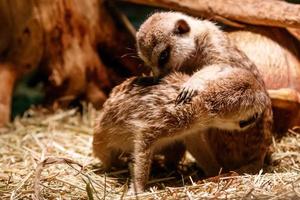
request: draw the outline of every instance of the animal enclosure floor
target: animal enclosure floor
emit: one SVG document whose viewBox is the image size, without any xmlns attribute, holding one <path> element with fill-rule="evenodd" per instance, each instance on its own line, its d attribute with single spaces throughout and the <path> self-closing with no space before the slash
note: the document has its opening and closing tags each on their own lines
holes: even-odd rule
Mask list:
<svg viewBox="0 0 300 200">
<path fill-rule="evenodd" d="M 61 110 L 51 113 L 44 109 L 30 109 L 23 117 L 15 119 L 13 123 L 0 130 L 0 199 L 31 199 L 37 197 L 43 199 L 177 199 L 181 198 L 188 199 L 210 198 L 283 199 L 291 198 L 300 199 L 300 129 L 295 128 L 279 141 L 273 141 L 274 152 L 272 156 L 272 164 L 266 165 L 263 171 L 256 175 L 237 175 L 205 180 L 201 179 L 201 173 L 189 159 L 177 170 L 170 170 L 162 168 L 154 168 L 147 192 L 137 196 L 127 196 L 126 192 L 128 187 L 129 175 L 127 168 L 120 169 L 109 173 L 104 173 L 101 169 L 101 162 L 93 157 L 91 148 L 93 120 L 97 112 L 91 106 L 84 106 L 82 114 L 74 110 Z"/>
</svg>

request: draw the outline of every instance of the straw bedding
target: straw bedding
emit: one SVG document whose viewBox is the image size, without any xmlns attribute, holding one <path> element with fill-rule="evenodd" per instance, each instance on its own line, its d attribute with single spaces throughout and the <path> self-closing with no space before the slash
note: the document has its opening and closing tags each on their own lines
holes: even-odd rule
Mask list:
<svg viewBox="0 0 300 200">
<path fill-rule="evenodd" d="M 300 128 L 295 128 L 279 141 L 273 140 L 274 151 L 271 164 L 266 165 L 263 171 L 256 175 L 235 175 L 203 180 L 199 171 L 188 157 L 182 165 L 180 170 L 175 171 L 164 169 L 153 170 L 150 187 L 148 191 L 137 196 L 127 196 L 126 192 L 128 187 L 129 173 L 127 169 L 119 169 L 109 173 L 104 173 L 101 169 L 101 162 L 92 156 L 91 148 L 93 120 L 97 112 L 90 106 L 84 105 L 81 114 L 76 109 L 66 110 L 59 110 L 54 113 L 41 108 L 32 109 L 26 112 L 23 117 L 16 118 L 13 123 L 0 130 L 0 199 L 177 199 L 181 198 L 188 199 L 212 198 L 257 199 L 275 199 L 300 198 L 300 133 Z"/>
</svg>

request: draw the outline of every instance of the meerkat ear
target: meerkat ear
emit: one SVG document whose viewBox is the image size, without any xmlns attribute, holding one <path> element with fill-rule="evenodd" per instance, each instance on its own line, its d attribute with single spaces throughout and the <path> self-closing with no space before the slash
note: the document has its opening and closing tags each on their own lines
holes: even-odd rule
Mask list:
<svg viewBox="0 0 300 200">
<path fill-rule="evenodd" d="M 177 21 L 175 25 L 174 34 L 178 34 L 179 35 L 187 33 L 190 31 L 190 27 L 186 21 L 182 19 L 181 19 Z"/>
</svg>

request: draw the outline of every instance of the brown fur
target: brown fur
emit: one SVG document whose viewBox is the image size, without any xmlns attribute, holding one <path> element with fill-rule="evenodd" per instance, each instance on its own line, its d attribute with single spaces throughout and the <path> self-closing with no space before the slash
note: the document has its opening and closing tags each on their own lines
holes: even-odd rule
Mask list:
<svg viewBox="0 0 300 200">
<path fill-rule="evenodd" d="M 268 96 L 264 93 L 262 85 L 256 82 L 254 76 L 247 71 L 240 69 L 235 69 L 230 73 L 225 72 L 221 81 L 207 81 L 206 88 L 201 94 L 194 97 L 189 104 L 184 104 L 175 106 L 175 99 L 180 90 L 182 84 L 188 80 L 189 76 L 181 74 L 173 74 L 163 79 L 158 85 L 146 86 L 140 86 L 135 83 L 136 78 L 129 79 L 112 91 L 111 95 L 105 104 L 102 113 L 96 123 L 93 146 L 95 155 L 100 158 L 106 168 L 110 168 L 115 162 L 119 152 L 132 153 L 134 157 L 134 181 L 138 192 L 143 191 L 148 178 L 152 155 L 164 147 L 178 141 L 185 141 L 185 137 L 198 137 L 199 132 L 212 128 L 219 128 L 224 123 L 228 124 L 230 129 L 241 130 L 238 125 L 241 119 L 248 119 L 255 112 L 264 112 L 269 101 Z M 261 153 L 264 150 L 267 137 L 262 139 L 260 144 L 256 142 L 251 146 L 255 147 L 256 151 L 252 153 L 255 158 L 263 159 Z M 244 158 L 234 166 L 242 166 L 247 164 L 252 160 L 252 156 Z M 260 130 L 251 137 L 264 137 Z M 236 78 L 238 74 L 242 74 L 241 78 Z M 249 126 L 242 130 L 249 130 Z M 252 86 L 248 82 L 253 82 Z"/>
<path fill-rule="evenodd" d="M 172 71 L 181 71 L 192 75 L 190 79 L 184 83 L 179 99 L 184 102 L 190 100 L 195 93 L 199 92 L 197 88 L 199 84 L 203 83 L 202 71 L 207 70 L 216 64 L 226 64 L 230 68 L 241 68 L 252 73 L 256 80 L 262 85 L 264 92 L 266 92 L 263 79 L 254 63 L 248 59 L 246 55 L 235 46 L 235 43 L 240 44 L 246 40 L 240 40 L 236 36 L 236 40 L 232 37 L 228 38 L 226 34 L 219 29 L 211 22 L 204 20 L 200 20 L 178 13 L 169 12 L 167 13 L 157 13 L 150 17 L 141 27 L 137 34 L 137 43 L 139 54 L 143 60 L 153 66 L 153 70 L 158 75 L 163 75 Z M 234 169 L 244 161 L 244 156 L 240 152 L 251 152 L 248 144 L 252 145 L 252 138 L 247 136 L 252 133 L 254 138 L 261 132 L 258 128 L 253 128 L 245 133 L 241 133 L 238 137 L 235 133 L 232 137 L 233 132 L 226 133 L 221 131 L 211 130 L 202 132 L 198 139 L 191 137 L 188 147 L 200 165 L 208 175 L 215 175 L 221 167 L 225 169 Z M 270 100 L 266 105 L 268 111 L 262 114 L 264 120 L 256 123 L 262 128 L 262 137 L 271 138 L 272 114 Z M 183 19 L 187 21 L 191 28 L 188 33 L 181 35 L 172 33 L 174 25 L 178 21 Z M 163 66 L 159 66 L 157 61 L 161 50 L 161 46 L 171 46 L 170 56 L 168 62 Z M 257 140 L 264 148 L 260 153 L 261 158 L 257 159 L 258 163 L 253 162 L 256 170 L 250 170 L 255 173 L 262 165 L 268 144 L 263 140 Z M 219 80 L 218 73 L 212 73 L 209 77 L 213 80 Z M 217 103 L 223 103 L 223 100 L 217 99 Z M 253 48 L 249 41 L 246 46 Z M 228 151 L 222 151 L 222 148 L 229 149 Z M 191 43 L 186 43 L 187 39 Z M 176 54 L 181 51 L 181 55 Z M 202 143 L 200 146 L 198 140 Z"/>
<path fill-rule="evenodd" d="M 221 167 L 227 170 L 237 170 L 241 172 L 255 172 L 262 167 L 264 158 L 270 143 L 272 119 L 271 103 L 265 89 L 264 83 L 255 65 L 229 41 L 225 34 L 210 22 L 198 20 L 179 13 L 158 13 L 150 17 L 139 30 L 137 37 L 141 57 L 151 66 L 157 66 L 160 52 L 166 49 L 166 44 L 172 44 L 171 53 L 168 61 L 163 68 L 152 68 L 156 75 L 165 75 L 172 71 L 182 71 L 194 75 L 190 76 L 179 73 L 167 75 L 159 84 L 145 85 L 136 78 L 129 79 L 112 91 L 111 95 L 105 104 L 103 111 L 96 124 L 93 147 L 95 155 L 100 158 L 107 169 L 117 160 L 113 152 L 122 152 L 131 153 L 134 158 L 133 184 L 139 192 L 143 191 L 148 178 L 152 155 L 164 147 L 171 145 L 176 141 L 180 141 L 184 143 L 207 175 L 214 175 Z M 170 34 L 176 21 L 183 18 L 190 24 L 191 30 L 186 41 L 181 42 L 182 40 Z M 175 105 L 176 97 L 186 91 L 189 103 Z M 259 116 L 257 120 L 245 127 L 240 127 L 240 122 L 250 119 L 255 115 Z M 189 48 L 190 40 L 194 42 Z"/>
<path fill-rule="evenodd" d="M 141 26 L 137 33 L 137 41 L 138 53 L 145 63 L 151 66 L 156 75 L 164 75 L 172 71 L 178 71 L 190 74 L 193 74 L 200 69 L 207 67 L 213 64 L 222 64 L 226 63 L 232 67 L 241 67 L 249 70 L 256 75 L 259 80 L 261 80 L 256 67 L 247 57 L 243 52 L 241 52 L 217 26 L 211 22 L 206 20 L 201 20 L 176 12 L 162 12 L 160 13 L 156 13 L 147 19 Z M 173 34 L 174 24 L 182 19 L 187 21 L 187 22 L 191 27 L 191 31 L 183 35 L 179 35 Z M 163 66 L 158 66 L 158 61 L 160 53 L 166 46 L 170 46 L 170 57 L 167 63 Z"/>
<path fill-rule="evenodd" d="M 300 43 L 295 39 L 284 29 L 272 27 L 256 27 L 248 26 L 247 28 L 239 30 L 227 30 L 228 32 L 229 39 L 240 49 L 255 63 L 262 76 L 272 100 L 272 104 L 274 116 L 274 130 L 278 133 L 286 133 L 288 129 L 298 125 L 300 125 L 300 77 Z"/>
</svg>

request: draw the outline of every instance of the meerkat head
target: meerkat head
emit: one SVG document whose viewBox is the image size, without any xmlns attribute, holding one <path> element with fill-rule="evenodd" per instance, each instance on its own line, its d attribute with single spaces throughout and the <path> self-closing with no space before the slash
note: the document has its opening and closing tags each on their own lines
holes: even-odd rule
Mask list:
<svg viewBox="0 0 300 200">
<path fill-rule="evenodd" d="M 156 13 L 151 16 L 142 24 L 137 33 L 137 47 L 139 56 L 147 65 L 151 67 L 154 74 L 156 76 L 164 75 L 173 70 L 179 70 L 185 61 L 196 55 L 195 54 L 197 45 L 195 40 L 200 31 L 205 32 L 206 26 L 201 26 L 202 22 L 205 22 L 178 12 L 163 12 L 159 13 Z"/>
</svg>

